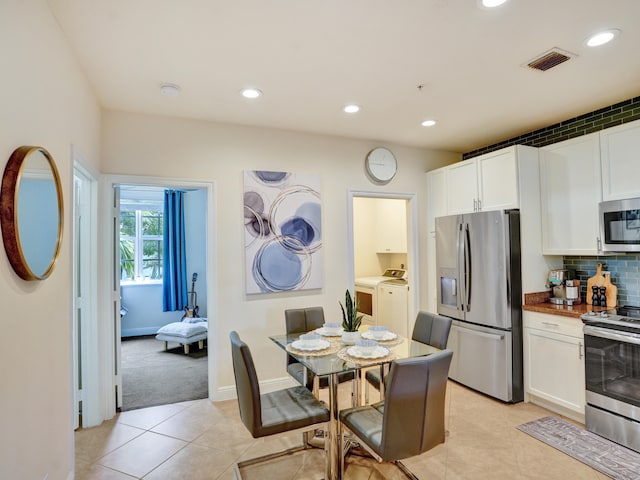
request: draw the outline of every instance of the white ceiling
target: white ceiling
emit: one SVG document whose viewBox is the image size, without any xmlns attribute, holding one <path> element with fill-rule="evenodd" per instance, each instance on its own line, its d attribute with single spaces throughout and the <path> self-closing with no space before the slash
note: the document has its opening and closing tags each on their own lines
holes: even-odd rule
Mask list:
<svg viewBox="0 0 640 480">
<path fill-rule="evenodd" d="M 345 136 L 406 145 L 466 152 L 640 95 L 640 0 L 512 0 L 497 10 L 480 9 L 475 0 L 47 0 L 104 108 Z M 544 73 L 521 66 L 554 46 L 578 56 Z M 584 46 L 585 37 L 602 28 L 619 28 L 623 33 L 611 43 L 595 49 Z M 179 84 L 182 91 L 176 98 L 162 95 L 158 86 L 164 82 Z M 238 93 L 245 86 L 258 87 L 265 95 L 251 102 Z M 342 112 L 342 107 L 353 101 L 363 108 L 352 116 Z M 426 118 L 438 119 L 437 127 L 425 128 L 419 124 Z"/>
</svg>

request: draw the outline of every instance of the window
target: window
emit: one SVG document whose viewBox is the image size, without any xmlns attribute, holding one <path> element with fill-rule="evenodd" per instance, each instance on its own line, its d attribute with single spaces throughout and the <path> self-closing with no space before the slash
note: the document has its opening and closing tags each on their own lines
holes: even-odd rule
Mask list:
<svg viewBox="0 0 640 480">
<path fill-rule="evenodd" d="M 145 205 L 141 204 L 136 205 L 122 204 L 120 216 L 120 246 L 121 268 L 121 281 L 162 280 L 163 255 L 163 211 L 152 204 Z"/>
</svg>

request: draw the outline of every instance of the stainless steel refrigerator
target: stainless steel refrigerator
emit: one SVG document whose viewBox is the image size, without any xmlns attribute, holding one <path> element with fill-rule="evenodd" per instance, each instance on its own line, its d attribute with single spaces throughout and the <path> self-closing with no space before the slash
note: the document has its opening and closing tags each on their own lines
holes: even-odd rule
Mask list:
<svg viewBox="0 0 640 480">
<path fill-rule="evenodd" d="M 474 213 L 436 218 L 436 257 L 438 313 L 452 318 L 453 322 L 447 347 L 454 351 L 449 377 L 462 384 L 506 402 L 518 402 L 523 400 L 523 373 L 519 210 L 506 210 Z"/>
</svg>

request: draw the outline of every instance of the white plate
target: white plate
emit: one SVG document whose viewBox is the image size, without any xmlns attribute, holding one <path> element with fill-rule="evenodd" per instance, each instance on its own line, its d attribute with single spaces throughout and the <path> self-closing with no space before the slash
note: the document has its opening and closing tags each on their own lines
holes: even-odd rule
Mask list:
<svg viewBox="0 0 640 480">
<path fill-rule="evenodd" d="M 309 351 L 317 351 L 325 349 L 330 346 L 330 342 L 321 339 L 316 342 L 310 345 L 303 342 L 299 340 L 297 340 L 291 343 L 292 347 L 298 350 Z"/>
<path fill-rule="evenodd" d="M 365 358 L 370 359 L 381 358 L 387 356 L 390 352 L 388 348 L 380 346 L 378 346 L 374 349 L 372 353 L 367 355 L 362 353 L 356 346 L 347 348 L 347 354 L 353 357 L 358 358 Z"/>
<path fill-rule="evenodd" d="M 343 331 L 341 328 L 340 331 L 336 333 L 331 332 L 327 332 L 323 326 L 319 328 L 314 331 L 320 334 L 320 335 L 325 336 L 332 337 L 341 336 Z"/>
<path fill-rule="evenodd" d="M 397 338 L 397 334 L 389 331 L 386 331 L 383 338 L 381 339 L 375 339 L 371 331 L 366 331 L 361 334 L 362 337 L 366 339 L 370 339 L 380 341 L 388 341 Z"/>
</svg>

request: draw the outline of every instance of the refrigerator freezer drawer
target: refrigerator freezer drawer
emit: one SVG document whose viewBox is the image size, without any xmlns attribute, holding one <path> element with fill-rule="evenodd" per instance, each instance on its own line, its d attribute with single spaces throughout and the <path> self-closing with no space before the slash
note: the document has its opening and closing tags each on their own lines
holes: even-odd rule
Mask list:
<svg viewBox="0 0 640 480">
<path fill-rule="evenodd" d="M 477 326 L 454 320 L 450 333 L 447 348 L 454 351 L 449 377 L 457 382 L 506 402 L 513 402 L 512 387 L 512 332 Z"/>
</svg>

